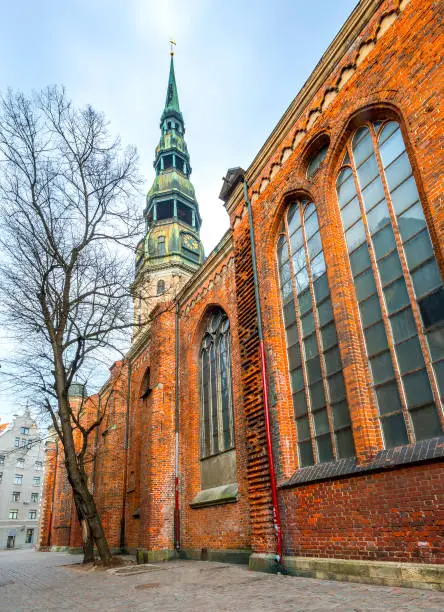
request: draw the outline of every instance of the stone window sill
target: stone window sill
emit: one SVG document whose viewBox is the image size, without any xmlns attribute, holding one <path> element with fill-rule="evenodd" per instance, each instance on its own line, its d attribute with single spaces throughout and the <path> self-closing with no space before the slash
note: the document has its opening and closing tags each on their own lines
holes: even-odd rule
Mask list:
<svg viewBox="0 0 444 612">
<path fill-rule="evenodd" d="M 189 505 L 193 508 L 198 508 L 229 503 L 233 503 L 238 501 L 238 487 L 237 483 L 233 483 L 224 485 L 200 491 L 193 499 Z"/>
</svg>

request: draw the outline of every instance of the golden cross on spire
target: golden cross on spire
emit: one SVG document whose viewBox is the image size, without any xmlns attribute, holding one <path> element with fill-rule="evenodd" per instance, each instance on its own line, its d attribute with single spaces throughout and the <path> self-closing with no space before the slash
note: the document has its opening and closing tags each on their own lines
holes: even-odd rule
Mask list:
<svg viewBox="0 0 444 612">
<path fill-rule="evenodd" d="M 176 42 L 171 38 L 169 41 L 169 42 L 171 46 L 170 53 L 172 57 L 174 54 L 174 47 L 176 46 Z"/>
</svg>

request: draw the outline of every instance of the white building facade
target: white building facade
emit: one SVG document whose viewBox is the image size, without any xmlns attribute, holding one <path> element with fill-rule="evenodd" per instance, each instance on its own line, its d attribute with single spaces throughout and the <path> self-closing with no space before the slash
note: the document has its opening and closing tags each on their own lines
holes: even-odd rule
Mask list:
<svg viewBox="0 0 444 612">
<path fill-rule="evenodd" d="M 15 415 L 10 423 L 0 424 L 0 549 L 9 548 L 33 548 L 37 540 L 37 536 L 43 479 L 44 459 L 44 443 L 41 439 L 41 433 L 27 409 L 23 416 Z"/>
</svg>

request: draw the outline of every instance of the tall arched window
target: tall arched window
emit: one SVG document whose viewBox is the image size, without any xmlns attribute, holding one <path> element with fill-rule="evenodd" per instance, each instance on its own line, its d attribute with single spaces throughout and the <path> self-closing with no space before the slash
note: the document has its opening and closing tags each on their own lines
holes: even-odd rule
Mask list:
<svg viewBox="0 0 444 612">
<path fill-rule="evenodd" d="M 291 205 L 285 218 L 278 244 L 278 255 L 281 293 L 286 331 L 288 357 L 296 422 L 300 465 L 304 466 L 355 455 L 340 357 L 320 236 L 317 212 L 314 203 L 304 200 Z"/>
<path fill-rule="evenodd" d="M 200 351 L 201 423 L 201 457 L 205 457 L 216 454 L 234 447 L 233 411 L 232 404 L 231 369 L 229 319 L 220 308 L 212 312 L 209 318 L 202 342 Z"/>
<path fill-rule="evenodd" d="M 350 262 L 384 438 L 387 448 L 442 434 L 439 416 L 444 392 L 444 289 L 414 178 L 399 125 L 396 121 L 369 123 L 359 128 L 349 140 L 336 186 Z"/>
</svg>

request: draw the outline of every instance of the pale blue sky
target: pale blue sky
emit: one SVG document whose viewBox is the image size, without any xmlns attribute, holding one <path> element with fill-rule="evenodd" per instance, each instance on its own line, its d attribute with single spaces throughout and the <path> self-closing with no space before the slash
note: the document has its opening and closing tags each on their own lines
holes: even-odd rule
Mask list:
<svg viewBox="0 0 444 612">
<path fill-rule="evenodd" d="M 357 0 L 236 0 L 0 0 L 1 13 L 0 28 L 0 91 L 10 87 L 28 92 L 52 84 L 63 84 L 78 105 L 89 103 L 107 115 L 112 133 L 120 135 L 124 144 L 135 144 L 139 150 L 141 169 L 147 188 L 154 175 L 152 165 L 154 150 L 159 138 L 159 121 L 165 98 L 169 64 L 169 37 L 177 41 L 175 64 L 180 103 L 186 126 L 186 138 L 193 168 L 192 181 L 195 186 L 203 221 L 201 235 L 208 254 L 228 227 L 228 217 L 218 196 L 226 169 L 237 165 L 247 168 L 283 113 L 302 86 L 356 4 Z M 9 415 L 17 410 L 9 396 L 0 394 L 0 417 Z M 11 350 L 0 333 L 0 361 Z M 140 212 L 145 207 L 141 197 Z"/>
</svg>

